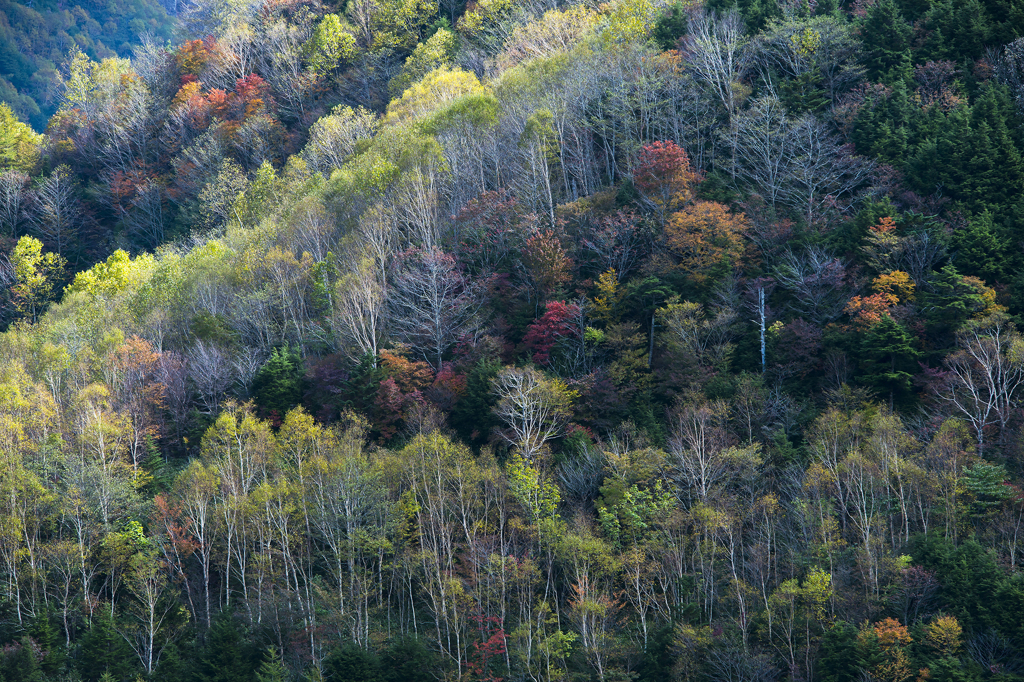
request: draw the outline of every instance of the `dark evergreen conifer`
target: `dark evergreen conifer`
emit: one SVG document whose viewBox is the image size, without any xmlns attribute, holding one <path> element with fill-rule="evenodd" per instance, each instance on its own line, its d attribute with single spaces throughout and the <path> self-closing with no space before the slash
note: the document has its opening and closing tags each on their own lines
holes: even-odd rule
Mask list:
<svg viewBox="0 0 1024 682">
<path fill-rule="evenodd" d="M 990 214 L 986 211 L 968 221 L 967 226 L 954 234 L 952 242 L 953 255 L 957 268 L 965 274 L 975 276 L 990 284 L 1005 281 L 1004 266 L 1006 262 L 1004 242 L 998 235 Z"/>
<path fill-rule="evenodd" d="M 94 611 L 90 627 L 81 638 L 76 667 L 84 682 L 97 682 L 105 673 L 109 673 L 116 681 L 132 679 L 139 669 L 138 658 L 127 645 L 124 639 L 116 630 L 110 614 L 108 605 L 100 604 Z"/>
<path fill-rule="evenodd" d="M 271 356 L 259 371 L 254 379 L 252 391 L 258 405 L 265 414 L 276 414 L 280 420 L 288 410 L 297 405 L 301 401 L 304 383 L 302 358 L 287 345 L 273 349 Z"/>
<path fill-rule="evenodd" d="M 197 662 L 197 682 L 252 682 L 259 661 L 258 654 L 253 657 L 253 648 L 247 642 L 240 625 L 229 611 L 222 611 L 215 617 L 207 634 L 205 644 Z"/>
<path fill-rule="evenodd" d="M 914 361 L 918 355 L 913 336 L 889 315 L 885 313 L 879 322 L 873 325 L 863 338 L 861 345 L 861 367 L 860 380 L 865 384 L 878 390 L 880 394 L 887 397 L 891 406 L 906 397 L 910 391 Z"/>
<path fill-rule="evenodd" d="M 894 0 L 881 0 L 869 9 L 861 29 L 861 36 L 864 47 L 864 62 L 868 72 L 868 77 L 875 81 L 883 80 L 894 83 L 910 76 L 912 29 L 902 15 Z"/>
</svg>

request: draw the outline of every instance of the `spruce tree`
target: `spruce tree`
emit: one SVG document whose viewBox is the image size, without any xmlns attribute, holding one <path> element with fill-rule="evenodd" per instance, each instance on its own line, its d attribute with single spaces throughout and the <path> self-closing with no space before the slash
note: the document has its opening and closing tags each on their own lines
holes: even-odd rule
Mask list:
<svg viewBox="0 0 1024 682">
<path fill-rule="evenodd" d="M 912 30 L 893 0 L 882 0 L 870 8 L 862 26 L 861 32 L 865 55 L 864 62 L 868 72 L 868 77 L 874 81 L 885 80 L 892 82 L 905 79 L 910 76 L 911 55 L 910 51 Z"/>
<path fill-rule="evenodd" d="M 85 682 L 98 682 L 104 673 L 109 673 L 116 680 L 132 679 L 139 669 L 138 658 L 127 645 L 123 637 L 115 630 L 108 606 L 100 605 L 93 614 L 91 625 L 81 638 L 77 666 L 78 671 Z"/>
<path fill-rule="evenodd" d="M 414 637 L 405 637 L 394 641 L 381 657 L 382 682 L 430 682 L 436 678 L 433 672 L 437 667 L 437 661 L 422 641 Z"/>
<path fill-rule="evenodd" d="M 1011 127 L 1019 127 L 1019 121 L 1004 86 L 987 83 L 982 89 L 970 112 L 971 134 L 965 142 L 965 153 L 960 161 L 963 177 L 961 192 L 962 197 L 971 212 L 979 212 L 988 208 L 995 213 L 994 217 L 999 220 L 1012 204 L 1024 191 L 1024 160 L 1010 132 Z"/>
<path fill-rule="evenodd" d="M 362 648 L 352 642 L 336 649 L 325 659 L 323 667 L 326 679 L 332 682 L 381 682 L 381 668 L 379 659 L 373 652 Z"/>
<path fill-rule="evenodd" d="M 971 512 L 974 517 L 991 517 L 1013 494 L 1013 490 L 1005 485 L 1007 477 L 1005 466 L 991 464 L 985 461 L 979 461 L 964 470 L 966 477 L 965 488 L 972 498 L 971 505 Z"/>
<path fill-rule="evenodd" d="M 824 682 L 856 682 L 861 679 L 861 671 L 858 665 L 859 659 L 857 644 L 858 631 L 856 627 L 843 621 L 839 621 L 824 633 L 815 672 L 817 677 Z"/>
<path fill-rule="evenodd" d="M 277 651 L 274 647 L 268 647 L 265 652 L 264 659 L 256 676 L 257 682 L 286 682 L 287 678 L 287 669 Z"/>
<path fill-rule="evenodd" d="M 1005 281 L 1005 244 L 998 235 L 988 210 L 968 221 L 967 227 L 955 232 L 951 245 L 954 251 L 954 258 L 958 269 L 965 274 L 978 277 L 989 284 Z"/>
<path fill-rule="evenodd" d="M 989 16 L 984 7 L 978 0 L 939 0 L 927 11 L 924 23 L 929 36 L 917 57 L 918 64 L 925 61 L 946 59 L 956 62 L 964 62 L 982 57 L 991 32 Z"/>
<path fill-rule="evenodd" d="M 287 412 L 301 401 L 304 386 L 303 365 L 301 357 L 287 345 L 281 348 L 275 348 L 270 357 L 257 374 L 253 383 L 253 394 L 257 403 L 265 414 L 275 414 L 281 420 Z"/>
<path fill-rule="evenodd" d="M 861 346 L 861 382 L 876 389 L 881 393 L 888 396 L 890 405 L 907 397 L 910 393 L 913 367 L 918 354 L 914 347 L 914 337 L 886 312 L 879 322 L 875 323 L 863 338 Z"/>
<path fill-rule="evenodd" d="M 214 618 L 206 637 L 206 641 L 197 663 L 197 682 L 251 682 L 257 666 L 253 661 L 240 626 L 229 612 L 223 611 Z"/>
<path fill-rule="evenodd" d="M 28 636 L 24 636 L 15 646 L 6 646 L 0 656 L 0 680 L 7 682 L 45 682 L 45 678 L 35 655 L 35 644 Z"/>
</svg>

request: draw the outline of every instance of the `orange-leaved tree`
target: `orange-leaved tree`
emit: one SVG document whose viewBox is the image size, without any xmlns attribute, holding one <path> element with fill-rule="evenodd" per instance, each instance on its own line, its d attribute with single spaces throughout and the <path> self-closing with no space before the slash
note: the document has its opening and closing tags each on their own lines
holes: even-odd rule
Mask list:
<svg viewBox="0 0 1024 682">
<path fill-rule="evenodd" d="M 898 270 L 882 274 L 872 280 L 872 288 L 875 293 L 865 297 L 855 296 L 849 301 L 846 307 L 846 312 L 854 317 L 855 326 L 861 331 L 865 331 L 881 320 L 882 315 L 886 313 L 889 309 L 901 303 L 914 300 L 915 284 L 908 274 Z"/>
<path fill-rule="evenodd" d="M 724 204 L 708 201 L 697 201 L 670 216 L 666 226 L 666 238 L 669 246 L 679 259 L 680 265 L 697 283 L 705 281 L 710 273 L 724 265 L 732 264 L 743 252 L 743 235 L 748 227 L 746 217 L 741 213 L 733 213 Z"/>
<path fill-rule="evenodd" d="M 871 626 L 865 623 L 858 636 L 858 645 L 870 676 L 882 682 L 904 682 L 912 676 L 907 648 L 908 649 L 913 640 L 906 627 L 894 618 L 887 618 Z"/>
</svg>

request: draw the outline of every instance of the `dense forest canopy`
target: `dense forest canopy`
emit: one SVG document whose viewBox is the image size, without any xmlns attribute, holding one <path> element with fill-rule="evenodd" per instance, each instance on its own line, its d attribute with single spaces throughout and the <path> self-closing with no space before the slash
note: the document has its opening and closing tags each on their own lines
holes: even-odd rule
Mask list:
<svg viewBox="0 0 1024 682">
<path fill-rule="evenodd" d="M 569 2 L 530 0 L 236 0 L 88 5 L 0 3 L 0 220 L 0 682 L 559 680 L 1010 682 L 1024 678 L 1024 161 L 1024 0 L 754 0 Z"/>
</svg>

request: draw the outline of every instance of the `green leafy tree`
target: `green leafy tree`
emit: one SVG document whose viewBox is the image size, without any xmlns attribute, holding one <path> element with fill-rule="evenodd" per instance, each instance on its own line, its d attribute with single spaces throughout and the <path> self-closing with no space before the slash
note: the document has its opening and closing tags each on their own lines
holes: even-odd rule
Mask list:
<svg viewBox="0 0 1024 682">
<path fill-rule="evenodd" d="M 309 68 L 319 75 L 332 75 L 356 55 L 356 38 L 343 24 L 341 18 L 335 14 L 326 14 L 317 26 L 312 35 L 303 47 L 303 52 Z"/>
<path fill-rule="evenodd" d="M 0 102 L 0 171 L 11 169 L 31 173 L 37 169 L 41 158 L 40 150 L 43 140 L 43 136 L 37 134 L 27 125 L 20 121 L 6 102 Z"/>
<path fill-rule="evenodd" d="M 428 28 L 437 16 L 439 9 L 438 0 L 354 0 L 347 4 L 347 14 L 353 25 L 357 27 L 357 34 L 361 43 L 375 53 L 384 54 L 391 51 L 406 55 L 424 38 Z"/>
<path fill-rule="evenodd" d="M 400 72 L 389 82 L 389 87 L 392 97 L 400 96 L 408 87 L 434 69 L 451 66 L 458 51 L 458 42 L 454 33 L 446 28 L 440 28 L 427 40 L 418 44 L 405 62 Z"/>
<path fill-rule="evenodd" d="M 10 256 L 10 263 L 13 271 L 14 281 L 11 292 L 16 309 L 31 322 L 35 323 L 55 297 L 55 290 L 63 278 L 66 261 L 60 255 L 48 252 L 44 253 L 42 241 L 25 235 L 19 239 Z"/>
</svg>

